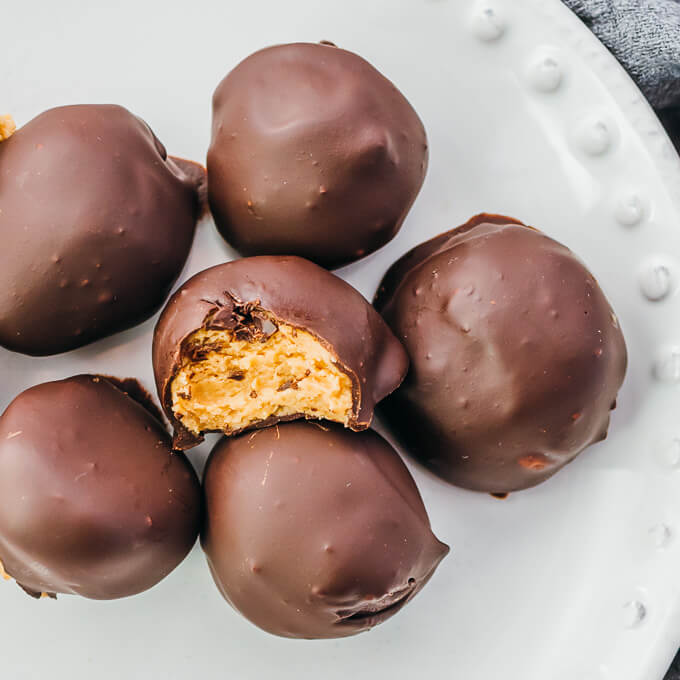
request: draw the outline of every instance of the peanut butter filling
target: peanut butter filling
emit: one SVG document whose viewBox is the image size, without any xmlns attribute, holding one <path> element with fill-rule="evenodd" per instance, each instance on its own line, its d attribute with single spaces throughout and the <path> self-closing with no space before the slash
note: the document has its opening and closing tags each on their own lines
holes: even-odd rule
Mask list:
<svg viewBox="0 0 680 680">
<path fill-rule="evenodd" d="M 13 119 L 10 115 L 5 114 L 5 115 L 0 114 L 0 142 L 5 140 L 12 136 L 16 130 L 16 125 Z"/>
<path fill-rule="evenodd" d="M 11 575 L 7 574 L 4 568 L 4 566 L 1 560 L 0 561 L 0 577 L 5 580 L 11 580 Z"/>
<path fill-rule="evenodd" d="M 347 426 L 352 413 L 352 384 L 348 375 L 339 369 L 331 352 L 312 334 L 284 323 L 268 323 L 269 330 L 254 337 L 247 337 L 233 330 L 199 329 L 184 342 L 183 362 L 171 384 L 172 408 L 175 415 L 188 430 L 196 434 L 210 430 L 234 432 L 272 417 L 279 418 L 300 414 L 307 417 L 332 420 Z"/>
</svg>

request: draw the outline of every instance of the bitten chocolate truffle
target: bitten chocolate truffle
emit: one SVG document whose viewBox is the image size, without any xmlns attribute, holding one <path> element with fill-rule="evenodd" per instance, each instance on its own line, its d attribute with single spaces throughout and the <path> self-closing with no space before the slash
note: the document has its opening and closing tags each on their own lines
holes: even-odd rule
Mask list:
<svg viewBox="0 0 680 680">
<path fill-rule="evenodd" d="M 474 490 L 501 493 L 527 488 L 546 480 L 591 444 L 606 438 L 610 415 L 625 375 L 627 356 L 624 339 L 616 317 L 594 277 L 570 250 L 538 231 L 507 217 L 481 214 L 464 225 L 417 246 L 396 262 L 384 277 L 374 303 L 410 353 L 411 369 L 401 388 L 384 403 L 384 418 L 408 451 L 438 475 L 456 485 Z"/>
<path fill-rule="evenodd" d="M 201 507 L 201 490 L 196 474 L 184 455 L 171 452 L 169 435 L 153 414 L 116 385 L 128 388 L 139 399 L 145 392 L 133 381 L 114 381 L 89 374 L 33 386 L 14 399 L 0 419 L 0 561 L 9 575 L 31 595 L 67 593 L 94 599 L 115 599 L 139 593 L 158 583 L 183 560 L 198 536 Z"/>
<path fill-rule="evenodd" d="M 363 632 L 393 616 L 425 585 L 449 549 L 432 534 L 427 513 L 412 477 L 394 449 L 373 431 L 352 433 L 332 423 L 293 422 L 232 438 L 223 438 L 211 452 L 204 478 L 206 510 L 201 540 L 215 581 L 227 601 L 258 627 L 276 635 L 298 638 L 336 638 Z"/>
<path fill-rule="evenodd" d="M 54 108 L 41 114 L 0 143 L 0 234 L 3 246 L 0 252 L 0 344 L 11 350 L 31 355 L 50 355 L 70 350 L 140 323 L 153 314 L 166 298 L 189 253 L 200 208 L 199 193 L 206 180 L 201 166 L 169 158 L 163 146 L 143 121 L 119 106 L 87 105 Z"/>
<path fill-rule="evenodd" d="M 212 267 L 191 278 L 174 294 L 161 314 L 153 338 L 153 364 L 159 398 L 175 430 L 174 447 L 184 449 L 200 443 L 204 432 L 234 433 L 300 417 L 324 419 L 339 422 L 356 431 L 370 426 L 375 404 L 396 388 L 405 375 L 408 364 L 406 352 L 379 315 L 361 294 L 341 279 L 309 261 L 293 256 L 263 256 L 243 259 Z"/>
<path fill-rule="evenodd" d="M 268 47 L 248 57 L 227 75 L 214 92 L 212 138 L 207 160 L 210 207 L 221 235 L 243 255 L 292 254 L 302 256 L 330 269 L 351 262 L 379 249 L 396 235 L 425 178 L 428 154 L 425 130 L 416 112 L 395 86 L 361 57 L 330 44 L 296 44 Z"/>
</svg>

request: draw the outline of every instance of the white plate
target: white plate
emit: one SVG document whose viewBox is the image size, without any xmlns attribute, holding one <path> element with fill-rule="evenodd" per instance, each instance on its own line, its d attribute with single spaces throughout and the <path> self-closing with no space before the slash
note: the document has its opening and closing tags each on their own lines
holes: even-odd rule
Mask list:
<svg viewBox="0 0 680 680">
<path fill-rule="evenodd" d="M 405 92 L 425 121 L 431 144 L 431 164 L 425 187 L 399 236 L 382 251 L 340 272 L 369 298 L 387 266 L 411 246 L 484 210 L 510 214 L 538 226 L 576 250 L 595 272 L 620 317 L 630 350 L 630 367 L 607 442 L 592 448 L 548 483 L 502 501 L 452 488 L 413 468 L 437 534 L 454 548 L 426 589 L 400 614 L 370 633 L 342 641 L 304 642 L 273 638 L 251 626 L 225 604 L 212 583 L 199 548 L 162 584 L 142 596 L 105 604 L 64 596 L 56 602 L 30 600 L 12 583 L 1 587 L 0 667 L 3 677 L 96 680 L 307 678 L 458 678 L 464 680 L 653 680 L 661 677 L 680 641 L 680 427 L 677 404 L 680 376 L 680 300 L 675 293 L 680 276 L 680 161 L 643 98 L 613 58 L 558 0 L 387 0 L 210 2 L 45 0 L 2 4 L 1 106 L 22 124 L 45 108 L 66 103 L 117 102 L 145 118 L 173 154 L 202 159 L 208 146 L 211 92 L 222 76 L 250 51 L 277 42 L 330 39 L 367 57 Z M 138 328 L 57 358 L 33 359 L 1 351 L 2 404 L 31 384 L 87 371 L 136 376 L 152 386 L 150 356 L 152 320 Z M 232 256 L 208 222 L 202 224 L 184 277 Z M 209 446 L 191 454 L 200 469 Z"/>
</svg>

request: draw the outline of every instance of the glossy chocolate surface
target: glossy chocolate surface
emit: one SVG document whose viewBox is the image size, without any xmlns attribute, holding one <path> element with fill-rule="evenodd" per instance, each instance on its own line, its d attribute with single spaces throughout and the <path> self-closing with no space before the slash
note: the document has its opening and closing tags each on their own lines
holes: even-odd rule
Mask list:
<svg viewBox="0 0 680 680">
<path fill-rule="evenodd" d="M 159 308 L 183 267 L 190 248 L 200 207 L 199 195 L 205 182 L 203 168 L 186 162 L 176 163 L 144 122 L 120 106 L 84 105 L 55 108 L 42 113 L 0 144 L 0 234 L 4 245 L 0 253 L 0 343 L 9 349 L 31 355 L 50 355 L 73 349 L 143 322 Z"/>
<path fill-rule="evenodd" d="M 406 352 L 379 315 L 357 290 L 338 277 L 307 260 L 291 256 L 262 256 L 241 259 L 210 268 L 194 276 L 175 292 L 163 311 L 154 332 L 153 359 L 157 390 L 167 416 L 175 428 L 174 445 L 179 448 L 190 448 L 202 440 L 189 433 L 174 416 L 170 391 L 171 381 L 181 363 L 187 337 L 201 327 L 234 328 L 236 324 L 255 333 L 262 332 L 258 310 L 265 310 L 277 319 L 314 335 L 336 356 L 338 366 L 351 378 L 353 391 L 353 412 L 349 427 L 358 431 L 370 425 L 375 404 L 396 388 L 404 377 L 408 364 Z M 264 426 L 274 424 L 275 419 L 258 424 Z"/>
<path fill-rule="evenodd" d="M 199 530 L 201 503 L 200 487 L 196 474 L 183 453 L 171 453 L 169 436 L 157 418 L 138 402 L 146 393 L 131 380 L 118 383 L 132 389 L 133 399 L 104 377 L 81 375 L 59 381 L 40 384 L 19 394 L 0 419 L 0 558 L 7 573 L 29 593 L 69 593 L 95 599 L 112 599 L 132 595 L 150 588 L 172 571 L 184 558 L 194 544 Z"/>
<path fill-rule="evenodd" d="M 610 415 L 626 372 L 627 352 L 618 320 L 594 277 L 571 251 L 539 231 L 500 215 L 479 215 L 465 225 L 423 243 L 399 259 L 385 275 L 374 304 L 408 350 L 411 368 L 401 388 L 385 401 L 380 412 L 407 450 L 436 474 L 458 486 L 497 494 L 531 487 L 550 477 L 589 445 L 606 438 Z"/>
<path fill-rule="evenodd" d="M 214 93 L 212 141 L 208 154 L 209 202 L 218 228 L 225 239 L 243 255 L 289 254 L 302 256 L 330 268 L 351 262 L 383 246 L 396 235 L 423 182 L 427 165 L 427 139 L 420 118 L 396 87 L 360 56 L 331 45 L 298 43 L 272 47 L 256 52 L 230 71 Z"/>
<path fill-rule="evenodd" d="M 206 518 L 201 540 L 216 584 L 228 602 L 256 625 L 275 635 L 302 638 L 328 638 L 349 636 L 370 629 L 396 613 L 424 586 L 449 549 L 431 531 L 428 516 L 412 477 L 394 449 L 374 431 L 353 433 L 334 424 L 299 421 L 221 440 L 212 451 L 205 473 Z"/>
</svg>

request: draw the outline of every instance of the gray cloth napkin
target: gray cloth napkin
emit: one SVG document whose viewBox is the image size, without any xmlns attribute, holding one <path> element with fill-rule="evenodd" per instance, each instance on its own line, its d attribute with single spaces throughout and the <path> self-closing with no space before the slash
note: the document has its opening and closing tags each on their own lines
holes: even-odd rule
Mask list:
<svg viewBox="0 0 680 680">
<path fill-rule="evenodd" d="M 680 0 L 562 0 L 566 5 L 575 12 L 609 49 L 629 72 L 657 112 L 680 151 Z"/>
<path fill-rule="evenodd" d="M 563 0 L 601 40 L 628 71 L 659 115 L 679 151 L 680 147 L 680 0 Z M 680 680 L 680 653 L 679 651 L 664 680 Z M 678 631 L 678 643 L 680 646 L 680 631 Z"/>
</svg>

